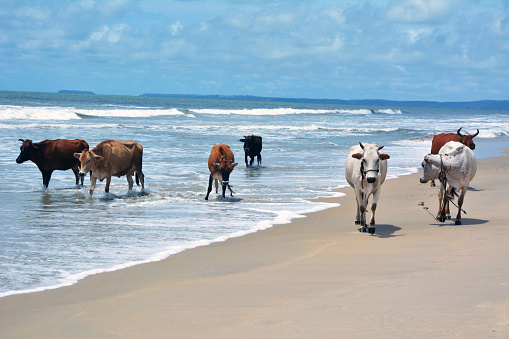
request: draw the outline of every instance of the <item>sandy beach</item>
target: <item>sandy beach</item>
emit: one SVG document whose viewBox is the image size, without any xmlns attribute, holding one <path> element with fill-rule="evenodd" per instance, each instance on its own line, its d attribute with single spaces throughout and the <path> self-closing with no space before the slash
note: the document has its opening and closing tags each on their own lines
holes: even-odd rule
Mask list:
<svg viewBox="0 0 509 339">
<path fill-rule="evenodd" d="M 454 220 L 439 223 L 418 203 L 423 202 L 432 214 L 436 214 L 438 189 L 419 183 L 419 173 L 384 182 L 377 212 L 377 228 L 374 236 L 358 232 L 354 222 L 355 212 L 352 188 L 341 189 L 347 196 L 327 200 L 341 205 L 260 232 L 183 252 L 162 261 L 89 277 L 72 286 L 35 293 L 0 298 L 0 338 L 350 338 L 509 338 L 509 233 L 508 222 L 509 156 L 478 160 L 478 171 L 465 198 L 463 224 L 455 227 Z M 457 208 L 451 206 L 451 214 L 456 215 Z"/>
</svg>

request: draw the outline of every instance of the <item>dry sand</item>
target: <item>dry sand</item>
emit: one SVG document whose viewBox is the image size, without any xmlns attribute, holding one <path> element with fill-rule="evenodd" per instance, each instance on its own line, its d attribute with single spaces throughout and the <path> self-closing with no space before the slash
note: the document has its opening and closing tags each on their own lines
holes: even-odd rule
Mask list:
<svg viewBox="0 0 509 339">
<path fill-rule="evenodd" d="M 436 215 L 438 189 L 419 183 L 417 174 L 385 181 L 377 211 L 377 227 L 375 236 L 357 232 L 353 222 L 355 213 L 353 191 L 349 188 L 342 189 L 348 196 L 328 200 L 342 205 L 273 228 L 228 241 L 186 251 L 162 261 L 89 277 L 72 286 L 38 293 L 11 296 L 0 299 L 0 338 L 333 338 L 492 338 L 509 338 L 509 156 L 480 160 L 478 170 L 465 199 L 463 225 L 455 226 L 453 220 L 441 225 L 417 203 L 422 202 Z"/>
</svg>

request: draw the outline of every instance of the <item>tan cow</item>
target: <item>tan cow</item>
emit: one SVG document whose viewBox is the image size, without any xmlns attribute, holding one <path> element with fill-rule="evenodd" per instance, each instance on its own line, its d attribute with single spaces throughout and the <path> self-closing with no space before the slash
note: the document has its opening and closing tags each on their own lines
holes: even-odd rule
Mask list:
<svg viewBox="0 0 509 339">
<path fill-rule="evenodd" d="M 97 178 L 101 182 L 106 178 L 106 183 L 105 192 L 109 192 L 109 188 L 112 176 L 120 177 L 125 175 L 129 184 L 129 190 L 133 189 L 133 182 L 132 175 L 136 172 L 136 182 L 138 186 L 140 181 L 143 190 L 144 188 L 144 175 L 142 172 L 142 163 L 143 147 L 135 141 L 123 141 L 107 140 L 101 142 L 93 149 L 89 151 L 85 150 L 81 153 L 74 153 L 74 156 L 79 159 L 81 164 L 80 173 L 82 176 L 91 171 L 91 176 L 90 195 L 92 195 L 94 190 Z"/>
<path fill-rule="evenodd" d="M 212 190 L 212 182 L 215 181 L 216 195 L 218 192 L 218 181 L 220 181 L 222 185 L 222 195 L 225 199 L 225 192 L 227 187 L 230 191 L 233 197 L 233 192 L 229 184 L 229 178 L 230 174 L 233 170 L 237 163 L 235 163 L 234 156 L 229 146 L 225 144 L 217 144 L 212 147 L 211 153 L 209 157 L 208 164 L 209 169 L 210 173 L 209 182 L 207 193 L 205 200 L 208 200 L 209 195 Z"/>
</svg>

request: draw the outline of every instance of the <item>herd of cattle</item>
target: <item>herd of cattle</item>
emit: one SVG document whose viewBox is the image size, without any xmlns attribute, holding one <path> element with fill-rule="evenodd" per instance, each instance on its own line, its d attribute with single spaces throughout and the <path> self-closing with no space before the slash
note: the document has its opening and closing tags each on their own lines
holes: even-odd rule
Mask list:
<svg viewBox="0 0 509 339">
<path fill-rule="evenodd" d="M 143 146 L 134 141 L 124 141 L 106 140 L 101 142 L 90 151 L 88 143 L 81 139 L 69 140 L 61 139 L 44 141 L 35 143 L 28 139 L 19 139 L 22 143 L 19 156 L 15 161 L 19 164 L 29 160 L 37 165 L 43 177 L 43 186 L 47 189 L 53 171 L 72 169 L 75 175 L 76 183 L 83 185 L 85 174 L 90 173 L 90 195 L 93 194 L 97 178 L 101 182 L 106 179 L 105 191 L 108 192 L 112 176 L 126 176 L 131 191 L 134 183 L 131 176 L 135 175 L 136 183 L 144 189 L 144 175 L 142 171 Z M 477 167 L 476 157 L 472 150 L 476 149 L 472 139 L 479 134 L 479 130 L 473 135 L 461 134 L 461 128 L 455 133 L 445 133 L 434 136 L 430 153 L 424 157 L 420 182 L 425 183 L 431 180 L 433 187 L 436 179 L 440 180 L 439 207 L 437 219 L 442 222 L 450 218 L 449 201 L 458 195 L 458 212 L 455 222 L 456 226 L 461 224 L 461 215 L 463 200 L 469 184 L 475 175 Z M 351 147 L 345 165 L 345 178 L 355 192 L 357 207 L 355 223 L 361 232 L 375 233 L 375 213 L 382 185 L 386 178 L 389 155 L 381 152 L 383 146 L 363 142 Z M 229 181 L 230 174 L 237 165 L 230 147 L 225 144 L 213 145 L 208 161 L 208 166 L 210 173 L 206 199 L 207 201 L 214 181 L 217 195 L 219 182 L 221 185 L 223 199 L 227 188 L 233 194 Z M 259 167 L 261 163 L 262 137 L 251 135 L 240 139 L 244 144 L 246 166 L 252 166 L 256 156 Z M 370 195 L 372 196 L 371 209 L 372 215 L 368 226 L 366 223 L 366 212 Z"/>
</svg>

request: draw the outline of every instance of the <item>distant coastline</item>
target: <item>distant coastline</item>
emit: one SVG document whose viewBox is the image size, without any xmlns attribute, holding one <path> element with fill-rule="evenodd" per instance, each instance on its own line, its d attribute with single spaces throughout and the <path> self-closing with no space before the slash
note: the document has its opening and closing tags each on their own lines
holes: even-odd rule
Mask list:
<svg viewBox="0 0 509 339">
<path fill-rule="evenodd" d="M 204 99 L 227 100 L 250 101 L 277 102 L 302 103 L 327 104 L 373 106 L 408 107 L 441 108 L 474 109 L 493 110 L 509 110 L 509 100 L 486 100 L 463 102 L 448 102 L 426 101 L 401 101 L 377 99 L 359 99 L 353 100 L 331 99 L 288 98 L 276 97 L 264 97 L 245 95 L 206 95 L 184 94 L 170 94 L 146 93 L 139 96 L 148 97 L 183 98 L 192 99 Z"/>
<path fill-rule="evenodd" d="M 61 94 L 82 94 L 95 95 L 95 93 L 90 91 L 86 91 L 72 90 L 59 90 L 58 93 Z"/>
</svg>

